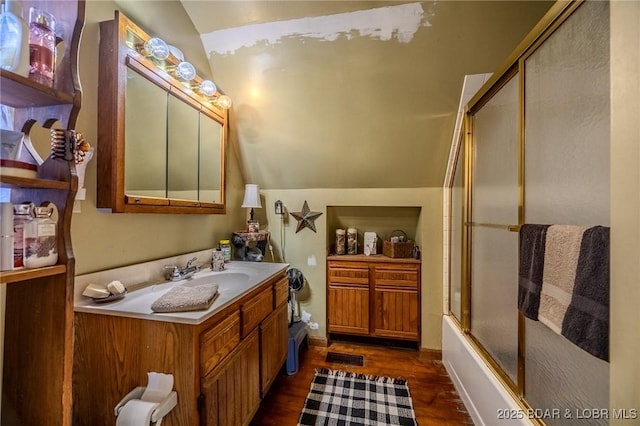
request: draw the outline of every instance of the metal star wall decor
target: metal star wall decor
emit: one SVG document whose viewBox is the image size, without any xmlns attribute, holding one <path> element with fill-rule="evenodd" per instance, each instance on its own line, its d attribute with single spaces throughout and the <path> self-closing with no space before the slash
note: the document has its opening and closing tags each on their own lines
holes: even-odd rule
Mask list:
<svg viewBox="0 0 640 426">
<path fill-rule="evenodd" d="M 314 212 L 310 211 L 307 201 L 305 199 L 301 212 L 290 212 L 290 214 L 298 220 L 296 229 L 296 233 L 297 233 L 304 228 L 307 227 L 317 233 L 314 222 L 317 217 L 323 214 L 320 212 Z"/>
</svg>

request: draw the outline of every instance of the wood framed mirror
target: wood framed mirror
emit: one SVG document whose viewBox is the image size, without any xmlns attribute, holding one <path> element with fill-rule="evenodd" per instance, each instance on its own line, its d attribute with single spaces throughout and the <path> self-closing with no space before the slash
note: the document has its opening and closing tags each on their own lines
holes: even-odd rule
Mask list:
<svg viewBox="0 0 640 426">
<path fill-rule="evenodd" d="M 100 51 L 98 133 L 97 207 L 111 210 L 115 213 L 166 213 L 225 214 L 225 153 L 228 122 L 228 111 L 216 105 L 214 98 L 199 92 L 196 88 L 203 81 L 200 76 L 187 83 L 174 76 L 172 71 L 181 61 L 171 54 L 163 61 L 146 55 L 143 46 L 151 37 L 117 10 L 113 21 L 100 22 Z"/>
</svg>

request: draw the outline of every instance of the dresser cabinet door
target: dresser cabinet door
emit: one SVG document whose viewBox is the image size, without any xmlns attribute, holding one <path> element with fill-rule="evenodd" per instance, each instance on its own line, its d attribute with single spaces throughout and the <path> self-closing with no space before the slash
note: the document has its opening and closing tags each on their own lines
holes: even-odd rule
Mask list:
<svg viewBox="0 0 640 426">
<path fill-rule="evenodd" d="M 370 331 L 370 323 L 369 268 L 366 264 L 351 262 L 335 262 L 328 265 L 328 299 L 327 303 L 328 309 L 327 316 L 329 332 L 368 335 Z"/>
<path fill-rule="evenodd" d="M 369 291 L 368 287 L 347 286 L 329 285 L 329 313 L 328 311 L 329 332 L 369 335 Z"/>
<path fill-rule="evenodd" d="M 392 265 L 375 265 L 374 270 L 375 308 L 374 335 L 380 337 L 387 337 L 418 341 L 420 329 L 419 290 L 419 266 L 414 264 L 396 264 Z"/>
</svg>

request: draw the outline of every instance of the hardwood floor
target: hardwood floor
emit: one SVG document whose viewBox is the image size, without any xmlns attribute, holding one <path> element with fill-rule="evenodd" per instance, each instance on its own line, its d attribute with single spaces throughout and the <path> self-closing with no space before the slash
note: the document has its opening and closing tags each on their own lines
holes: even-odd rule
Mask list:
<svg viewBox="0 0 640 426">
<path fill-rule="evenodd" d="M 406 378 L 412 398 L 418 424 L 422 426 L 441 425 L 469 425 L 473 424 L 440 359 L 440 353 L 347 342 L 334 342 L 328 347 L 311 346 L 307 349 L 300 348 L 299 371 L 290 377 L 283 373 L 277 378 L 263 402 L 251 425 L 256 426 L 295 426 L 309 390 L 315 368 L 324 367 L 374 375 Z M 358 366 L 325 362 L 327 351 L 364 355 L 364 366 Z"/>
</svg>

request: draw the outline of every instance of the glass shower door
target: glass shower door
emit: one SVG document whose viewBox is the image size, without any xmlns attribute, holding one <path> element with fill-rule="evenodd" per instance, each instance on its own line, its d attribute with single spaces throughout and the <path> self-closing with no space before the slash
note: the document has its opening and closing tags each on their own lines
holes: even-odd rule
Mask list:
<svg viewBox="0 0 640 426">
<path fill-rule="evenodd" d="M 518 234 L 509 230 L 510 226 L 518 224 L 519 189 L 518 185 L 519 141 L 519 103 L 518 80 L 517 75 L 507 82 L 473 117 L 473 153 L 472 182 L 470 287 L 471 309 L 470 329 L 472 335 L 489 354 L 515 386 L 517 382 L 518 314 L 517 310 L 518 260 Z"/>
</svg>

